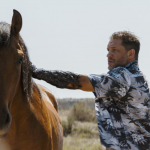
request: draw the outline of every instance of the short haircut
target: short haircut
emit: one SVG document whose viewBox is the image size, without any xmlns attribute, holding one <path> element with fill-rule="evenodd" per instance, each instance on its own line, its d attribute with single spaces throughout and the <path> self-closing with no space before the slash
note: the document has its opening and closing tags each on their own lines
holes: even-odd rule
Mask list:
<svg viewBox="0 0 150 150">
<path fill-rule="evenodd" d="M 137 36 L 132 33 L 128 31 L 118 31 L 120 32 L 115 32 L 111 35 L 110 39 L 120 39 L 122 40 L 122 44 L 128 52 L 130 49 L 134 49 L 135 51 L 135 59 L 138 59 L 138 56 L 140 48 L 140 42 Z"/>
</svg>

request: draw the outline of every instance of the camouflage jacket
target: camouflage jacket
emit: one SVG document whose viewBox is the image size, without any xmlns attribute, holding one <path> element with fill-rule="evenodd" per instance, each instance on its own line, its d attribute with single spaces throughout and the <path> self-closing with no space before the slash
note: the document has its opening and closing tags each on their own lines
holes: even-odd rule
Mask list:
<svg viewBox="0 0 150 150">
<path fill-rule="evenodd" d="M 95 98 L 96 96 L 95 105 L 96 113 L 100 138 L 101 143 L 106 147 L 115 149 L 116 150 L 150 150 L 150 94 L 148 85 L 142 73 L 139 69 L 137 59 L 124 67 L 117 67 L 111 70 L 105 75 L 98 75 L 92 74 L 88 76 L 95 90 Z"/>
</svg>

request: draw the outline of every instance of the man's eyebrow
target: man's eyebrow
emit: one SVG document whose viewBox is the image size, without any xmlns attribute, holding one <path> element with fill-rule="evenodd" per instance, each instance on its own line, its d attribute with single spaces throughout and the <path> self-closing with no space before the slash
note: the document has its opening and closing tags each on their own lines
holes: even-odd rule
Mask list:
<svg viewBox="0 0 150 150">
<path fill-rule="evenodd" d="M 115 48 L 117 47 L 113 47 L 109 46 L 108 48 L 107 46 L 107 49 L 111 48 Z"/>
<path fill-rule="evenodd" d="M 110 47 L 113 48 L 117 48 L 115 47 Z"/>
</svg>

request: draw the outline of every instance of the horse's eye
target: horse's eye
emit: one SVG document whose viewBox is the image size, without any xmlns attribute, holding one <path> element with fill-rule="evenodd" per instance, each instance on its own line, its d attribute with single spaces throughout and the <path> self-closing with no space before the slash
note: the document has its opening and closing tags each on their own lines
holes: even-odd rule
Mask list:
<svg viewBox="0 0 150 150">
<path fill-rule="evenodd" d="M 23 58 L 22 56 L 21 56 L 18 61 L 19 64 L 22 64 Z"/>
</svg>

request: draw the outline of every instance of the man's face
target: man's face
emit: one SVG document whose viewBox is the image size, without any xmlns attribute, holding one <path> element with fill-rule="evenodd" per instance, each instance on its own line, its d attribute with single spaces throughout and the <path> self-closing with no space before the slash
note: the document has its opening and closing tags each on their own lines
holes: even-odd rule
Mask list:
<svg viewBox="0 0 150 150">
<path fill-rule="evenodd" d="M 108 53 L 107 55 L 108 59 L 108 69 L 110 70 L 116 67 L 122 66 L 123 67 L 129 63 L 128 58 L 128 50 L 127 52 L 125 48 L 122 44 L 122 40 L 120 39 L 113 39 L 111 40 L 110 40 L 107 47 Z"/>
</svg>

